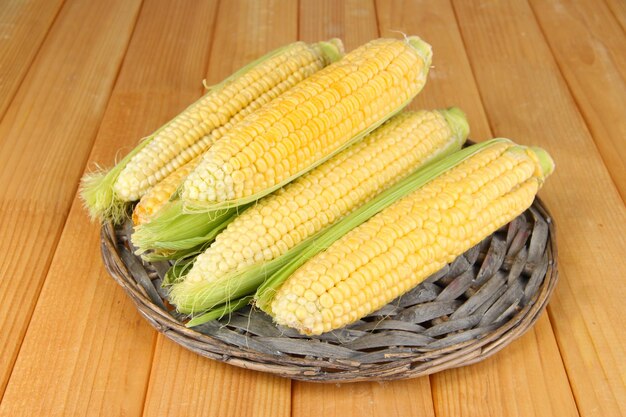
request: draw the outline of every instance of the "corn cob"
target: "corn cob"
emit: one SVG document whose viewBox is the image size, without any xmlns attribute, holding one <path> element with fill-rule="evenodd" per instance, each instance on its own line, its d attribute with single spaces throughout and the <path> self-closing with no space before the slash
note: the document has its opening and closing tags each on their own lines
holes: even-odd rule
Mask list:
<svg viewBox="0 0 626 417">
<path fill-rule="evenodd" d="M 464 115 L 457 107 L 446 110 L 433 111 L 405 112 L 395 116 L 360 142 L 350 147 L 274 194 L 262 199 L 233 220 L 206 251 L 199 255 L 184 281 L 174 286 L 170 298 L 181 312 L 194 312 L 212 307 L 216 302 L 224 302 L 215 287 L 228 287 L 229 277 L 249 267 L 263 268 L 256 275 L 262 279 L 264 273 L 272 272 L 268 262 L 274 261 L 381 192 L 428 162 L 460 149 L 470 131 Z M 232 287 L 229 292 L 239 295 Z"/>
<path fill-rule="evenodd" d="M 177 169 L 147 191 L 141 198 L 139 202 L 135 207 L 132 214 L 133 224 L 137 226 L 144 224 L 151 220 L 160 209 L 170 200 L 184 180 L 195 167 L 201 158 L 198 156 L 192 160 Z"/>
<path fill-rule="evenodd" d="M 255 113 L 233 129 L 203 155 L 203 159 L 183 184 L 182 198 L 188 211 L 209 211 L 217 208 L 237 206 L 256 200 L 286 184 L 361 138 L 405 106 L 424 87 L 432 56 L 430 46 L 416 37 L 410 37 L 405 40 L 379 39 L 368 43 L 347 54 L 344 58 L 315 74 Z"/>
<path fill-rule="evenodd" d="M 529 207 L 545 179 L 554 169 L 553 161 L 543 149 L 518 146 L 508 141 L 495 141 L 457 166 L 444 173 L 349 232 L 307 262 L 293 273 L 278 290 L 271 302 L 270 311 L 277 323 L 295 328 L 303 334 L 318 334 L 342 327 L 378 309 L 415 286 Z"/>
<path fill-rule="evenodd" d="M 272 52 L 243 68 L 219 84 L 210 88 L 205 95 L 146 139 L 112 169 L 106 173 L 87 174 L 83 179 L 82 197 L 93 218 L 121 220 L 125 211 L 125 203 L 139 199 L 146 191 L 178 168 L 201 154 L 234 125 L 248 115 L 325 66 L 341 57 L 343 48 L 339 40 L 333 40 L 311 45 L 301 42 L 291 44 Z"/>
</svg>

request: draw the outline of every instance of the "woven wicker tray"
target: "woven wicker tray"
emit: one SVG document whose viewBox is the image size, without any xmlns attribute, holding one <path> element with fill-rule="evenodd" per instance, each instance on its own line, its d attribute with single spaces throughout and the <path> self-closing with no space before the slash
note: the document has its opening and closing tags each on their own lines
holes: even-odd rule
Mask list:
<svg viewBox="0 0 626 417">
<path fill-rule="evenodd" d="M 133 300 L 139 311 L 157 330 L 177 343 L 203 356 L 238 366 L 302 380 L 329 382 L 402 379 L 426 375 L 446 369 L 478 362 L 495 353 L 528 330 L 545 308 L 558 278 L 556 244 L 554 238 L 554 225 L 543 203 L 537 198 L 531 208 L 408 293 L 392 302 L 377 312 L 345 328 L 317 337 L 305 337 L 290 329 L 274 325 L 269 317 L 257 309 L 248 307 L 221 321 L 214 321 L 191 329 L 184 327 L 183 320 L 166 301 L 166 294 L 161 288 L 162 279 L 169 266 L 166 262 L 146 263 L 134 255 L 129 243 L 130 223 L 116 228 L 111 224 L 103 224 L 101 236 L 102 255 L 107 270 Z"/>
</svg>

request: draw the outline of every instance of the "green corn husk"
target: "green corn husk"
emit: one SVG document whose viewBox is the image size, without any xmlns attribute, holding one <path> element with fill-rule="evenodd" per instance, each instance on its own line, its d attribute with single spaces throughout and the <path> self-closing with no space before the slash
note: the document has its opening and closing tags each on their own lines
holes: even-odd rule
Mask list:
<svg viewBox="0 0 626 417">
<path fill-rule="evenodd" d="M 210 310 L 223 303 L 255 293 L 258 287 L 269 277 L 284 266 L 294 257 L 298 257 L 309 245 L 314 244 L 316 238 L 322 235 L 326 230 L 322 230 L 317 234 L 310 237 L 299 244 L 280 257 L 264 263 L 254 265 L 223 277 L 219 281 L 198 283 L 190 290 L 181 286 L 185 285 L 184 277 L 179 276 L 170 293 L 170 300 L 181 313 L 193 315 Z"/>
<path fill-rule="evenodd" d="M 216 307 L 205 313 L 196 316 L 186 323 L 186 327 L 192 327 L 200 325 L 212 320 L 220 320 L 231 313 L 244 307 L 253 299 L 252 294 L 241 298 L 232 300 L 226 303 Z"/>
<path fill-rule="evenodd" d="M 445 158 L 431 164 L 425 168 L 416 172 L 394 186 L 385 191 L 375 198 L 332 226 L 296 256 L 292 257 L 276 272 L 260 285 L 254 297 L 254 304 L 265 312 L 271 315 L 271 302 L 276 292 L 285 280 L 307 261 L 318 253 L 326 249 L 345 234 L 403 197 L 420 188 L 424 185 L 483 149 L 495 143 L 510 142 L 508 139 L 498 138 L 468 147 Z"/>
<path fill-rule="evenodd" d="M 225 228 L 235 217 L 240 212 L 247 207 L 242 207 L 210 213 L 185 214 L 182 209 L 182 201 L 174 200 L 165 205 L 152 220 L 137 227 L 131 237 L 131 241 L 137 249 L 135 253 L 142 256 L 144 260 L 152 261 L 157 260 L 176 259 L 190 255 L 198 251 L 205 245 L 213 241 L 219 232 Z"/>
</svg>

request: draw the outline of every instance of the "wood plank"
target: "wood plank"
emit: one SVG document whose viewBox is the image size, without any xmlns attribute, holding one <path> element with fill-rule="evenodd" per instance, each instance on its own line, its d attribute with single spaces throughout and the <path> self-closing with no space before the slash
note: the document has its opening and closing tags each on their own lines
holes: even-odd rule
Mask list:
<svg viewBox="0 0 626 417">
<path fill-rule="evenodd" d="M 315 410 L 316 414 L 327 416 L 418 416 L 434 416 L 430 386 L 428 378 L 420 378 L 412 380 L 387 382 L 383 384 L 376 382 L 368 382 L 341 384 L 323 384 L 294 381 L 292 400 L 293 404 L 292 413 L 294 417 L 311 415 L 311 410 Z M 300 17 L 300 38 L 313 40 L 337 36 L 342 38 L 346 37 L 346 49 L 350 50 L 379 36 L 374 2 L 355 1 L 339 2 L 329 1 L 306 1 L 301 4 Z"/>
<path fill-rule="evenodd" d="M 270 374 L 247 370 L 205 358 L 183 348 L 164 337 L 159 337 L 156 350 L 155 361 L 151 377 L 151 383 L 143 416 L 183 416 L 224 417 L 255 416 L 290 417 L 291 383 L 289 379 L 276 377 Z"/>
<path fill-rule="evenodd" d="M 448 1 L 432 3 L 423 0 L 377 1 L 377 11 L 380 30 L 383 36 L 400 36 L 395 31 L 420 36 L 433 47 L 433 62 L 426 85 L 423 90 L 410 105 L 411 110 L 424 109 L 445 108 L 455 105 L 460 107 L 466 114 L 470 123 L 470 137 L 477 141 L 492 138 L 489 126 L 480 98 L 458 30 L 452 10 Z"/>
<path fill-rule="evenodd" d="M 8 385 L 0 410 L 1 416 L 38 415 L 114 415 L 137 416 L 141 414 L 151 366 L 156 334 L 139 314 L 124 293 L 105 272 L 100 258 L 98 225 L 90 223 L 80 201 L 74 197 L 73 205 Z M 151 0 L 144 5 L 91 155 L 91 161 L 106 165 L 112 162 L 120 148 L 128 149 L 199 96 L 203 89 L 201 82 L 206 70 L 211 42 L 211 24 L 214 20 L 217 2 L 187 2 L 183 5 L 164 0 Z M 125 13 L 132 16 L 129 10 L 120 10 L 120 6 L 109 2 L 107 7 L 116 18 Z M 107 15 L 96 9 L 97 17 L 110 26 Z M 27 276 L 18 275 L 19 280 L 26 280 Z M 87 21 L 94 31 L 94 22 Z M 76 185 L 77 176 L 71 180 Z"/>
<path fill-rule="evenodd" d="M 607 5 L 611 10 L 615 17 L 618 21 L 623 30 L 626 31 L 626 3 L 622 0 L 605 0 Z"/>
<path fill-rule="evenodd" d="M 340 384 L 330 384 L 294 382 L 293 395 L 293 409 L 292 416 L 311 416 L 314 409 L 315 415 L 326 416 L 360 416 L 401 417 L 412 416 L 418 417 L 434 416 L 430 387 L 428 377 L 414 379 L 386 382 L 367 382 Z"/>
<path fill-rule="evenodd" d="M 557 169 L 540 194 L 551 210 L 556 222 L 561 280 L 549 308 L 551 320 L 580 414 L 584 416 L 626 415 L 626 383 L 626 337 L 620 328 L 626 309 L 623 300 L 626 295 L 626 289 L 623 284 L 624 258 L 626 251 L 626 210 L 569 91 L 559 71 L 531 10 L 527 3 L 515 1 L 490 2 L 474 7 L 466 2 L 455 1 L 454 5 L 461 31 L 488 116 L 496 134 L 509 136 L 521 142 L 537 144 L 548 149 L 556 160 Z"/>
<path fill-rule="evenodd" d="M 431 376 L 436 414 L 446 416 L 521 416 L 578 416 L 576 405 L 569 387 L 567 378 L 548 318 L 545 314 L 529 332 L 497 354 L 485 361 L 467 367 L 446 371 Z"/>
<path fill-rule="evenodd" d="M 602 2 L 590 0 L 568 0 L 560 2 L 541 0 L 531 0 L 531 4 L 541 28 L 561 71 L 592 134 L 594 140 L 623 200 L 626 200 L 626 150 L 624 146 L 626 135 L 626 120 L 623 116 L 622 108 L 626 100 L 626 36 L 610 9 Z"/>
<path fill-rule="evenodd" d="M 335 1 L 301 0 L 300 5 L 299 34 L 301 40 L 308 42 L 315 42 L 335 37 L 342 40 L 346 51 L 350 51 L 364 43 L 379 36 L 376 18 L 374 2 L 369 0 L 351 0 Z"/>
<path fill-rule="evenodd" d="M 434 374 L 430 377 L 436 415 L 465 415 L 474 416 L 494 415 L 549 416 L 576 415 L 576 409 L 552 331 L 546 317 L 542 317 L 539 325 L 543 331 L 534 330 L 495 356 L 475 365 Z M 391 2 L 379 1 L 377 9 L 381 32 L 392 27 L 409 34 L 417 34 L 433 45 L 433 66 L 428 85 L 412 104 L 414 108 L 435 108 L 458 104 L 469 116 L 472 139 L 485 139 L 493 136 L 485 114 L 450 2 L 444 1 L 435 3 L 424 0 Z M 551 381 L 536 381 L 536 375 L 541 375 L 541 371 L 550 371 Z M 559 398 L 559 408 L 551 407 L 551 397 Z M 502 407 L 499 411 L 493 407 Z"/>
<path fill-rule="evenodd" d="M 291 404 L 291 385 L 289 380 L 218 363 L 191 353 L 159 336 L 146 399 L 144 416 L 178 416 L 209 415 L 232 416 L 249 415 L 260 416 L 289 415 Z M 207 78 L 209 83 L 216 83 L 243 65 L 271 50 L 288 43 L 297 40 L 297 3 L 287 0 L 267 0 L 254 2 L 229 0 L 220 2 Z M 173 380 L 187 383 L 171 384 Z M 192 380 L 193 389 L 189 388 Z"/>
<path fill-rule="evenodd" d="M 64 0 L 33 0 L 29 1 L 17 0 L 8 0 L 3 2 L 0 12 L 0 121 L 8 107 L 50 28 L 62 5 Z"/>
<path fill-rule="evenodd" d="M 68 2 L 61 11 L 45 42 L 0 125 L 0 181 L 3 191 L 0 201 L 0 215 L 3 220 L 0 224 L 0 251 L 3 255 L 0 265 L 0 276 L 8 278 L 0 280 L 0 393 L 3 392 L 69 209 L 78 179 L 81 174 L 133 29 L 139 5 L 138 1 L 116 1 L 96 4 L 90 1 L 78 0 Z M 19 305 L 19 314 L 14 313 Z"/>
</svg>

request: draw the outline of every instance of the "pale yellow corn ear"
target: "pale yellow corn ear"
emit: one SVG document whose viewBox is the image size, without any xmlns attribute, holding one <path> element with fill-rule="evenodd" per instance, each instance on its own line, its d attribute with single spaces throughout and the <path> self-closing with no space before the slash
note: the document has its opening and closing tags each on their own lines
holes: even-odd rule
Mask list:
<svg viewBox="0 0 626 417">
<path fill-rule="evenodd" d="M 200 159 L 200 155 L 177 169 L 147 191 L 141 198 L 139 202 L 134 208 L 132 216 L 133 224 L 137 226 L 144 224 L 151 220 L 156 214 L 174 195 L 181 185 L 183 181 L 196 166 Z"/>
<path fill-rule="evenodd" d="M 143 141 L 110 171 L 86 175 L 82 182 L 81 195 L 93 218 L 121 220 L 125 212 L 125 203 L 137 200 L 151 187 L 183 165 L 204 152 L 236 123 L 306 78 L 342 56 L 343 47 L 340 40 L 333 40 L 310 45 L 303 42 L 297 42 L 276 50 L 244 67 L 219 84 L 211 87 L 205 95 Z"/>
<path fill-rule="evenodd" d="M 318 165 L 358 140 L 404 107 L 424 86 L 431 61 L 432 53 L 429 45 L 415 36 L 404 40 L 380 39 L 372 41 L 349 53 L 345 57 L 311 76 L 278 98 L 249 116 L 246 120 L 233 128 L 209 149 L 196 169 L 188 176 L 183 185 L 182 196 L 186 210 L 208 211 L 245 204 L 270 193 Z"/>
<path fill-rule="evenodd" d="M 445 110 L 433 111 L 403 112 L 388 121 L 365 138 L 278 191 L 260 200 L 234 219 L 205 252 L 198 256 L 183 282 L 175 285 L 170 298 L 182 312 L 200 311 L 214 302 L 210 296 L 201 296 L 211 292 L 212 282 L 221 287 L 220 281 L 228 281 L 236 274 L 249 268 L 259 268 L 258 277 L 269 271 L 268 262 L 273 262 L 365 203 L 381 192 L 428 163 L 459 150 L 470 131 L 464 115 L 458 107 Z"/>
<path fill-rule="evenodd" d="M 255 263 L 274 259 L 321 230 L 419 167 L 436 158 L 459 149 L 467 137 L 467 124 L 462 114 L 457 122 L 449 123 L 444 116 L 459 109 L 442 111 L 403 112 L 393 118 L 365 138 L 275 193 L 261 200 L 237 217 L 205 252 L 199 255 L 186 278 L 191 281 L 206 281 L 215 280 Z"/>
<path fill-rule="evenodd" d="M 295 271 L 278 290 L 271 303 L 271 311 L 277 323 L 295 328 L 305 334 L 318 334 L 342 327 L 378 309 L 406 292 L 521 213 L 530 206 L 545 177 L 553 171 L 554 163 L 545 151 L 516 145 L 508 141 L 497 141 L 385 209 L 364 223 L 347 233 Z"/>
</svg>

